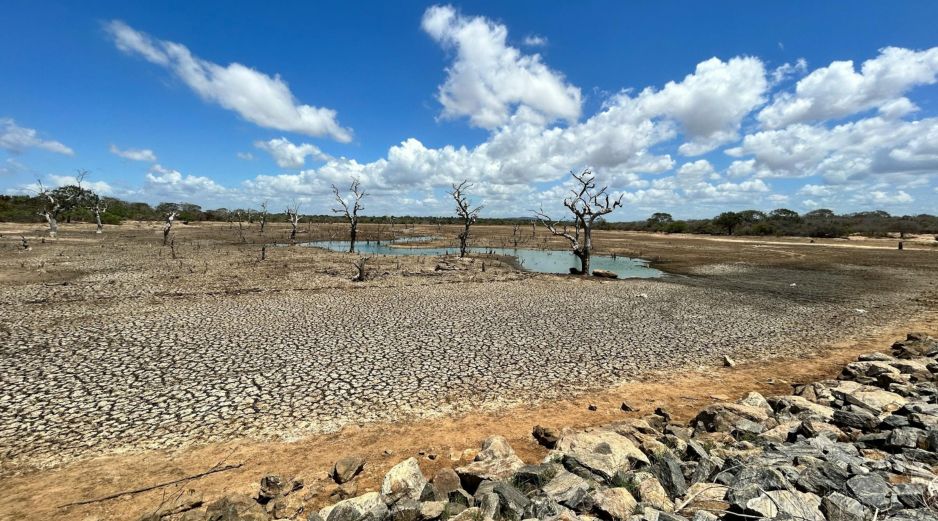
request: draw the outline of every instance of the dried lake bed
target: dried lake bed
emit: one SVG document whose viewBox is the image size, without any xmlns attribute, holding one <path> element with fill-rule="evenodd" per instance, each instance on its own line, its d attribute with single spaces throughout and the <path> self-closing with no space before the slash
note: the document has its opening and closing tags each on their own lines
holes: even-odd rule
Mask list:
<svg viewBox="0 0 938 521">
<path fill-rule="evenodd" d="M 488 270 L 480 270 L 481 259 L 371 257 L 371 280 L 361 285 L 348 282 L 352 256 L 311 248 L 279 248 L 260 263 L 255 246 L 217 238 L 219 229 L 192 230 L 189 240 L 178 239 L 175 260 L 147 227 L 128 227 L 103 239 L 84 235 L 36 245 L 32 251 L 4 257 L 0 337 L 0 458 L 8 468 L 48 464 L 115 451 L 170 448 L 242 438 L 287 438 L 333 430 L 347 424 L 405 420 L 564 397 L 609 386 L 656 371 L 721 364 L 723 354 L 745 361 L 817 351 L 833 339 L 889 324 L 934 307 L 935 282 L 923 276 L 935 253 L 907 251 L 918 265 L 877 267 L 864 251 L 848 252 L 855 261 L 766 266 L 766 261 L 746 260 L 744 249 L 713 254 L 719 262 L 693 262 L 666 278 L 607 281 L 525 273 L 488 258 Z M 667 267 L 651 238 L 636 246 Z M 618 254 L 637 257 L 635 238 Z M 686 245 L 701 256 L 701 244 Z M 34 279 L 14 278 L 23 270 Z"/>
</svg>

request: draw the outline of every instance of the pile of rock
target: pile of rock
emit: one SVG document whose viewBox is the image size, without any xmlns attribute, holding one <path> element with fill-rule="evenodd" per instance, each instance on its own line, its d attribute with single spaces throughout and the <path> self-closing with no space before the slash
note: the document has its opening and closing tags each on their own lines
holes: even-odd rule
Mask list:
<svg viewBox="0 0 938 521">
<path fill-rule="evenodd" d="M 796 386 L 792 395 L 766 398 L 755 392 L 736 402 L 717 403 L 704 408 L 689 424 L 677 424 L 664 409 L 639 419 L 583 431 L 560 431 L 537 427 L 533 436 L 551 452 L 541 464 L 525 465 L 500 435 L 487 439 L 474 461 L 462 467 L 440 471 L 428 481 L 413 458 L 401 462 L 386 475 L 381 490 L 348 499 L 315 512 L 299 512 L 288 500 L 296 485 L 266 486 L 254 504 L 236 510 L 230 497 L 211 504 L 206 511 L 189 511 L 184 519 L 222 521 L 289 518 L 328 521 L 533 519 L 663 521 L 693 521 L 774 519 L 800 521 L 938 521 L 938 341 L 921 334 L 909 334 L 906 341 L 895 343 L 891 354 L 873 353 L 847 365 L 838 379 Z"/>
</svg>

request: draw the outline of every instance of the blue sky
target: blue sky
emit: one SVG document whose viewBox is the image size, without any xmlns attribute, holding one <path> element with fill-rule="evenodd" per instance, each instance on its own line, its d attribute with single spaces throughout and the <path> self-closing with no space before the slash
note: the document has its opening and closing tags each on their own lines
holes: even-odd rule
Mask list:
<svg viewBox="0 0 938 521">
<path fill-rule="evenodd" d="M 557 212 L 569 170 L 592 167 L 599 178 L 625 197 L 617 219 L 643 218 L 654 211 L 669 211 L 680 217 L 701 217 L 728 209 L 788 207 L 802 212 L 823 206 L 841 212 L 881 208 L 894 213 L 938 212 L 938 31 L 938 3 L 857 2 L 846 8 L 831 3 L 791 2 L 772 6 L 726 3 L 581 2 L 341 3 L 43 2 L 5 1 L 0 28 L 0 192 L 27 193 L 38 178 L 47 184 L 66 183 L 77 168 L 90 170 L 92 186 L 109 195 L 150 202 L 189 201 L 208 207 L 256 207 L 266 199 L 275 207 L 296 200 L 306 213 L 328 212 L 331 186 L 358 177 L 369 192 L 366 214 L 451 214 L 446 188 L 466 178 L 490 215 L 525 215 L 538 206 Z"/>
</svg>

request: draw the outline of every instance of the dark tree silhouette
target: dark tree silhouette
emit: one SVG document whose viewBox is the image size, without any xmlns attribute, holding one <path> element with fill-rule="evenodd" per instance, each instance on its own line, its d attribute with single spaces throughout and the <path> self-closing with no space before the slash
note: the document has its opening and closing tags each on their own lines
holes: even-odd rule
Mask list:
<svg viewBox="0 0 938 521">
<path fill-rule="evenodd" d="M 357 236 L 358 216 L 358 212 L 364 209 L 361 203 L 361 199 L 367 194 L 360 188 L 360 183 L 358 179 L 353 179 L 350 186 L 349 190 L 352 200 L 347 203 L 340 193 L 338 188 L 334 185 L 332 185 L 333 192 L 336 200 L 343 208 L 332 208 L 333 213 L 343 214 L 349 223 L 350 229 L 350 244 L 349 253 L 354 252 L 355 244 Z"/>
<path fill-rule="evenodd" d="M 577 183 L 577 187 L 571 190 L 571 196 L 564 200 L 564 205 L 574 216 L 574 233 L 569 233 L 566 225 L 561 229 L 557 228 L 558 222 L 551 219 L 542 209 L 533 213 L 553 235 L 565 237 L 570 243 L 573 253 L 580 260 L 581 266 L 579 273 L 583 275 L 590 275 L 590 260 L 592 249 L 592 240 L 591 233 L 595 221 L 601 217 L 612 212 L 616 208 L 621 206 L 622 195 L 614 199 L 610 197 L 605 186 L 597 191 L 595 179 L 590 169 L 585 169 L 580 174 L 570 172 Z"/>
<path fill-rule="evenodd" d="M 472 209 L 470 203 L 464 192 L 464 191 L 472 186 L 468 181 L 464 181 L 457 185 L 453 184 L 453 191 L 449 192 L 457 204 L 456 212 L 463 224 L 463 230 L 458 236 L 460 247 L 460 257 L 465 257 L 468 250 L 468 243 L 470 236 L 470 227 L 476 222 L 479 212 L 483 208 L 482 204 Z"/>
</svg>

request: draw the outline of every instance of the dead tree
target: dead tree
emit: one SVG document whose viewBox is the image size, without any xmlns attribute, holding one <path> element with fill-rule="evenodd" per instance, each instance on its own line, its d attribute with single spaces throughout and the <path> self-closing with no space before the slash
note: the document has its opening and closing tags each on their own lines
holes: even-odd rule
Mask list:
<svg viewBox="0 0 938 521">
<path fill-rule="evenodd" d="M 240 209 L 235 212 L 235 217 L 237 220 L 238 230 L 239 236 L 241 243 L 247 243 L 244 235 L 243 224 L 243 213 Z"/>
<path fill-rule="evenodd" d="M 267 220 L 268 210 L 268 201 L 266 200 L 261 203 L 260 208 L 261 206 L 261 212 L 259 213 L 260 223 L 260 234 L 264 233 Z"/>
<path fill-rule="evenodd" d="M 571 196 L 564 200 L 564 205 L 574 216 L 574 234 L 569 233 L 566 225 L 561 229 L 557 228 L 558 222 L 551 219 L 542 209 L 533 213 L 553 235 L 565 237 L 570 243 L 574 254 L 580 261 L 581 267 L 578 274 L 590 275 L 590 259 L 592 247 L 591 233 L 594 222 L 602 216 L 610 213 L 616 208 L 621 206 L 622 195 L 613 200 L 607 192 L 607 186 L 596 191 L 595 177 L 589 168 L 579 174 L 570 172 L 577 183 L 577 187 L 571 190 Z"/>
<path fill-rule="evenodd" d="M 358 212 L 364 209 L 361 203 L 361 199 L 367 194 L 360 188 L 360 183 L 358 179 L 353 179 L 349 189 L 350 194 L 354 200 L 348 202 L 341 196 L 338 188 L 334 185 L 332 185 L 333 192 L 336 200 L 343 208 L 332 208 L 333 213 L 343 214 L 349 223 L 350 229 L 350 243 L 349 252 L 353 254 L 357 236 Z"/>
<path fill-rule="evenodd" d="M 48 225 L 49 229 L 48 233 L 51 238 L 56 238 L 58 230 L 58 223 L 57 219 L 63 208 L 63 201 L 52 191 L 42 185 L 41 181 L 36 181 L 39 186 L 38 196 L 45 201 L 41 209 L 37 212 L 40 216 L 44 217 Z"/>
<path fill-rule="evenodd" d="M 516 223 L 512 225 L 512 244 L 514 249 L 518 248 L 519 244 L 525 242 L 525 238 L 521 234 L 521 225 Z"/>
<path fill-rule="evenodd" d="M 49 237 L 56 238 L 58 230 L 58 219 L 60 215 L 71 210 L 81 203 L 88 193 L 81 186 L 81 182 L 88 173 L 80 169 L 76 176 L 76 184 L 63 186 L 53 190 L 42 185 L 41 181 L 37 180 L 38 189 L 36 194 L 42 203 L 41 208 L 37 213 L 45 219 L 49 227 Z"/>
<path fill-rule="evenodd" d="M 174 221 L 178 214 L 178 210 L 173 210 L 166 216 L 162 231 L 163 235 L 163 246 L 166 246 L 170 234 L 173 226 Z"/>
<path fill-rule="evenodd" d="M 366 276 L 365 267 L 366 258 L 362 256 L 359 260 L 354 263 L 356 270 L 356 274 L 352 281 L 355 282 L 361 282 L 365 281 Z"/>
<path fill-rule="evenodd" d="M 463 223 L 463 230 L 458 236 L 460 247 L 460 258 L 465 257 L 468 250 L 468 243 L 470 236 L 470 228 L 477 220 L 479 212 L 483 208 L 482 204 L 472 209 L 469 201 L 464 192 L 464 191 L 472 186 L 468 181 L 464 181 L 458 185 L 452 184 L 453 191 L 448 193 L 453 197 L 457 205 L 456 212 Z"/>
<path fill-rule="evenodd" d="M 293 203 L 292 207 L 288 207 L 285 212 L 290 223 L 292 227 L 291 232 L 290 239 L 291 243 L 295 242 L 297 231 L 297 227 L 299 222 L 300 216 L 298 212 L 299 210 L 299 203 Z"/>
<path fill-rule="evenodd" d="M 88 209 L 94 214 L 96 222 L 96 234 L 103 234 L 102 214 L 107 212 L 108 205 L 101 197 L 96 194 L 92 194 L 89 199 Z"/>
</svg>

